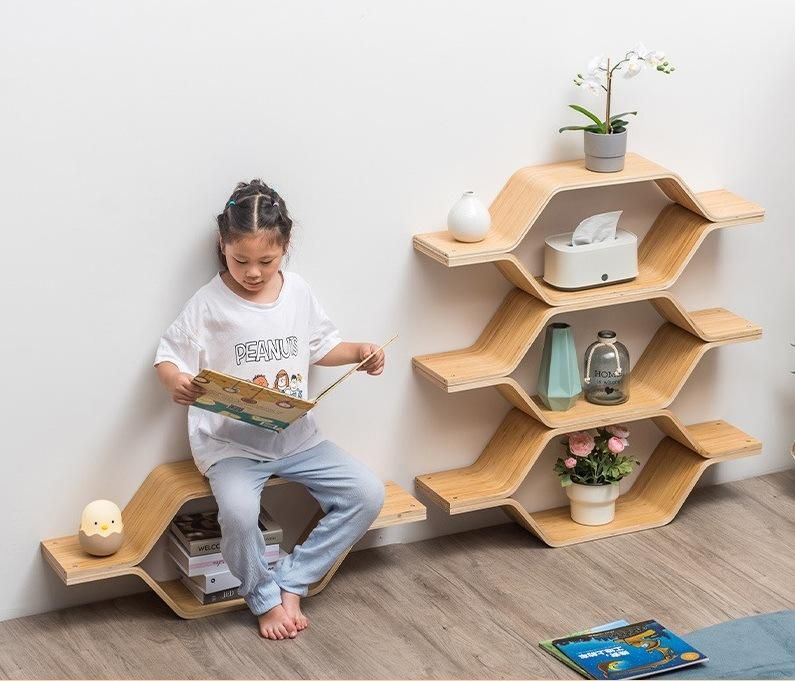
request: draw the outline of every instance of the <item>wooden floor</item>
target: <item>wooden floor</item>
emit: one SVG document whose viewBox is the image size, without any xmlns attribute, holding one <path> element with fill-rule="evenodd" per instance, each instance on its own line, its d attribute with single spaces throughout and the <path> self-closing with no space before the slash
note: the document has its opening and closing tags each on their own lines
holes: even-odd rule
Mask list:
<svg viewBox="0 0 795 681">
<path fill-rule="evenodd" d="M 632 621 L 653 617 L 680 633 L 739 617 L 795 607 L 795 469 L 749 480 L 696 490 L 673 523 L 661 528 L 562 548 L 550 549 L 515 525 L 506 525 L 405 545 L 394 545 L 351 554 L 327 589 L 304 606 L 312 626 L 294 641 L 268 642 L 257 638 L 253 617 L 245 611 L 190 621 L 179 620 L 155 595 L 146 594 L 0 623 L 0 675 L 4 678 L 158 679 L 373 678 L 572 678 L 573 674 L 538 649 L 538 640 L 621 617 Z"/>
</svg>

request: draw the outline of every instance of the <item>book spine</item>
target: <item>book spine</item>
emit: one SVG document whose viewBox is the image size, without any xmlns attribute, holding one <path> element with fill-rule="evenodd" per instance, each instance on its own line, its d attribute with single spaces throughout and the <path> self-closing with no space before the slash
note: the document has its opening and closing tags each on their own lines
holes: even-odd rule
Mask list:
<svg viewBox="0 0 795 681">
<path fill-rule="evenodd" d="M 234 599 L 239 597 L 239 587 L 232 588 L 216 592 L 203 594 L 203 598 L 201 600 L 202 604 L 205 605 L 217 602 Z"/>
<path fill-rule="evenodd" d="M 211 571 L 217 571 L 223 569 L 228 569 L 226 562 L 219 553 L 194 558 L 201 558 L 202 560 L 189 559 L 187 568 L 191 571 L 196 571 L 205 574 Z M 266 562 L 270 563 L 278 561 L 280 554 L 278 545 L 269 545 L 262 555 Z"/>
<path fill-rule="evenodd" d="M 188 551 L 190 556 L 193 557 L 221 552 L 220 551 L 220 538 L 213 538 L 215 539 L 195 540 L 192 541 L 185 547 Z"/>
<path fill-rule="evenodd" d="M 167 550 L 167 553 L 177 565 L 181 572 L 189 577 L 196 577 L 206 575 L 210 573 L 229 570 L 226 563 L 218 553 L 219 558 L 215 560 L 199 565 L 191 564 L 187 558 L 183 555 L 178 555 L 174 550 Z M 268 550 L 263 555 L 264 559 L 269 565 L 273 565 L 282 557 L 287 554 L 281 551 Z"/>
<path fill-rule="evenodd" d="M 231 600 L 239 597 L 239 588 L 235 587 L 212 593 L 204 593 L 193 584 L 187 576 L 180 576 L 180 581 L 184 584 L 197 600 L 200 604 L 205 605 L 222 601 Z"/>
<path fill-rule="evenodd" d="M 199 540 L 195 540 L 188 542 L 183 541 L 180 534 L 174 533 L 177 538 L 192 558 L 220 552 L 220 538 L 215 538 Z M 281 528 L 270 530 L 262 530 L 262 534 L 266 545 L 279 544 L 283 539 L 283 533 Z"/>
<path fill-rule="evenodd" d="M 204 575 L 199 575 L 189 578 L 204 592 L 212 592 L 218 590 L 233 588 L 240 586 L 240 580 L 238 579 L 228 571 L 212 573 Z"/>
</svg>

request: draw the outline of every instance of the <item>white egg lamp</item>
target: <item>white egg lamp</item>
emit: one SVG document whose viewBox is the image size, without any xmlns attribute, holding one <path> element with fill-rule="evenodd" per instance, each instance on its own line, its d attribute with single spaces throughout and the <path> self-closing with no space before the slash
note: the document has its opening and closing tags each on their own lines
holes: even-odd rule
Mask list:
<svg viewBox="0 0 795 681">
<path fill-rule="evenodd" d="M 79 542 L 84 551 L 94 556 L 106 556 L 115 553 L 121 546 L 123 542 L 123 526 L 121 512 L 116 504 L 107 500 L 95 500 L 88 504 L 82 512 L 79 534 Z"/>
</svg>

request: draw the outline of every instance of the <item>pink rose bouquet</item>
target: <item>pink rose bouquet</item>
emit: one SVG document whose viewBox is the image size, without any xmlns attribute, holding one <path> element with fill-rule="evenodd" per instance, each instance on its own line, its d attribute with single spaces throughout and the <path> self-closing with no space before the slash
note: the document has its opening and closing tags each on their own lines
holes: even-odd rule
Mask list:
<svg viewBox="0 0 795 681">
<path fill-rule="evenodd" d="M 633 457 L 620 455 L 628 446 L 629 429 L 622 425 L 611 425 L 587 431 L 578 431 L 569 434 L 561 441 L 565 448 L 564 455 L 557 459 L 554 469 L 560 478 L 561 484 L 564 488 L 572 483 L 592 485 L 602 485 L 617 482 L 631 473 L 639 461 Z"/>
</svg>

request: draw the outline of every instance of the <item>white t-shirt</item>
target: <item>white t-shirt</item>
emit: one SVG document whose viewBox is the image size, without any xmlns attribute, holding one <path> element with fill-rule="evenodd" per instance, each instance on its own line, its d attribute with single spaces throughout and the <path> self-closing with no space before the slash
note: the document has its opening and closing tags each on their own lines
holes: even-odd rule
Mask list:
<svg viewBox="0 0 795 681">
<path fill-rule="evenodd" d="M 283 272 L 284 281 L 277 301 L 265 304 L 248 301 L 235 293 L 223 282 L 219 273 L 195 293 L 160 340 L 154 364 L 169 360 L 181 371 L 195 376 L 201 369 L 208 368 L 261 384 L 300 398 L 309 399 L 308 368 L 341 342 L 338 330 L 328 318 L 306 282 L 296 273 Z M 279 433 L 270 431 L 192 406 L 188 408 L 188 428 L 190 445 L 198 468 L 204 474 L 213 463 L 225 458 L 236 456 L 273 460 L 311 448 L 323 440 L 311 411 Z"/>
</svg>

